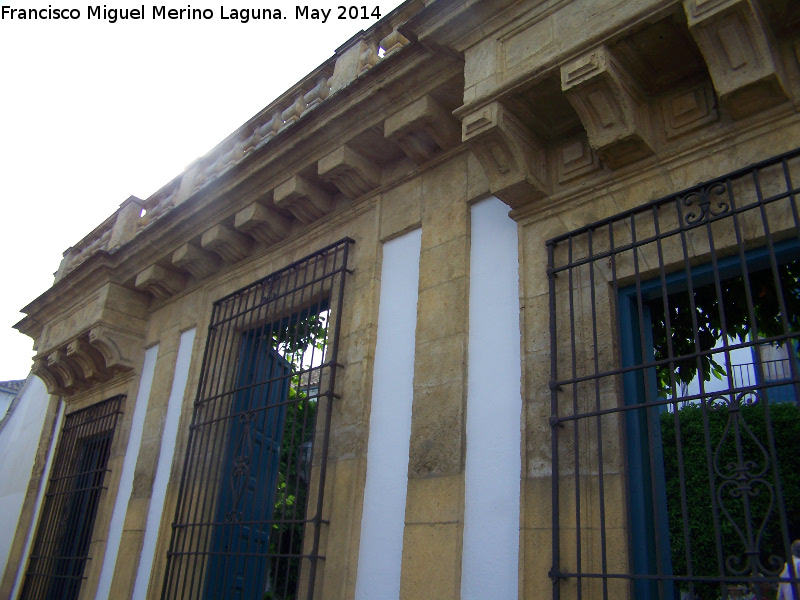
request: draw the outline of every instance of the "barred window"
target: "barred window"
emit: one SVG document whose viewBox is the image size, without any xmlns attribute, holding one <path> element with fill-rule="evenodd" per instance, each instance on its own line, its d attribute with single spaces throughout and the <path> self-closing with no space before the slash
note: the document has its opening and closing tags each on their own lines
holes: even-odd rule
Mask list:
<svg viewBox="0 0 800 600">
<path fill-rule="evenodd" d="M 324 485 L 337 368 L 338 330 L 350 239 L 344 239 L 214 303 L 182 476 L 162 595 L 166 599 L 276 599 L 312 598 L 318 569 Z"/>
<path fill-rule="evenodd" d="M 117 422 L 125 396 L 117 396 L 97 404 L 66 415 L 56 450 L 51 473 L 21 595 L 22 600 L 44 599 L 72 600 L 78 597 L 86 563 L 91 558 L 89 551 L 100 494 L 107 484 L 107 464 Z"/>
<path fill-rule="evenodd" d="M 796 182 L 800 180 L 800 151 L 794 151 L 548 241 L 550 275 L 554 531 L 554 598 L 566 589 L 598 597 L 683 598 L 774 597 L 779 584 L 798 582 L 790 550 L 793 539 L 800 538 L 800 453 L 796 452 L 800 431 L 800 364 L 797 357 L 800 328 L 800 232 Z"/>
</svg>

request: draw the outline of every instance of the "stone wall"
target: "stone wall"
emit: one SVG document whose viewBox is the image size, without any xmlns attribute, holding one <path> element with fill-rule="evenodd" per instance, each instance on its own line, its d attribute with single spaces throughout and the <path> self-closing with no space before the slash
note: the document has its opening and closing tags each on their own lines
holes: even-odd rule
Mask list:
<svg viewBox="0 0 800 600">
<path fill-rule="evenodd" d="M 528 600 L 552 598 L 552 498 L 550 289 L 546 242 L 556 236 L 796 147 L 800 134 L 800 11 L 790 2 L 743 0 L 509 2 L 501 0 L 420 3 L 411 0 L 340 52 L 150 199 L 125 201 L 119 212 L 67 253 L 54 286 L 24 309 L 27 316 L 16 327 L 36 340 L 35 372 L 60 401 L 51 403 L 46 422 L 52 424 L 61 404 L 68 413 L 120 393 L 128 399 L 115 437 L 80 598 L 93 598 L 98 588 L 147 348 L 158 347 L 151 388 L 109 592 L 110 598 L 160 598 L 168 543 L 213 302 L 343 237 L 354 239 L 342 306 L 339 357 L 344 368 L 337 382 L 323 509 L 320 573 L 315 598 L 342 600 L 355 598 L 365 485 L 384 243 L 421 227 L 412 406 L 400 587 L 401 599 L 456 599 L 462 597 L 468 373 L 470 338 L 471 204 L 493 195 L 506 203 L 518 230 L 521 415 L 518 597 Z M 609 419 L 603 462 L 605 536 L 614 541 L 608 569 L 625 571 L 628 557 L 624 459 L 615 432 L 621 425 Z M 581 301 L 593 300 L 607 335 L 593 340 L 588 322 L 569 323 L 569 313 L 555 314 L 585 353 L 574 358 L 579 366 L 596 356 L 611 369 L 617 363 L 617 332 L 607 280 L 587 277 L 570 283 Z M 169 402 L 181 402 L 174 451 L 149 573 L 137 574 L 147 533 Z M 44 483 L 37 462 L 0 590 L 8 598 L 21 589 L 17 574 Z M 569 506 L 576 479 L 562 472 L 561 531 L 571 532 L 577 518 L 588 535 L 581 540 L 583 561 L 598 565 L 599 514 Z M 586 430 L 576 446 L 563 436 L 559 453 L 592 463 L 597 440 Z M 181 335 L 196 330 L 179 397 L 172 400 Z M 600 479 L 589 469 L 580 480 L 583 507 L 596 506 Z M 575 538 L 564 535 L 562 569 L 571 570 Z M 601 393 L 601 403 L 619 403 L 620 388 L 610 385 Z M 611 581 L 609 597 L 627 597 L 627 583 Z M 602 597 L 601 583 L 587 583 L 582 597 Z M 562 598 L 576 597 L 575 580 L 560 583 Z M 38 452 L 44 456 L 54 439 L 46 426 Z"/>
</svg>

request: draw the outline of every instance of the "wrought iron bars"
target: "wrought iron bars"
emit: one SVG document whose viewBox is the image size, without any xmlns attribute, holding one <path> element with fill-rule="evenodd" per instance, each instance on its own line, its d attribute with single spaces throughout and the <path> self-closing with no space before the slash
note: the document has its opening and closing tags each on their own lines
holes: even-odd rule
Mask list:
<svg viewBox="0 0 800 600">
<path fill-rule="evenodd" d="M 162 595 L 164 599 L 231 598 L 311 599 L 314 595 L 319 555 L 326 463 L 337 367 L 338 331 L 350 240 L 346 238 L 217 301 L 213 308 L 180 487 Z"/>
<path fill-rule="evenodd" d="M 22 600 L 45 599 L 71 600 L 78 598 L 86 561 L 90 559 L 89 551 L 100 494 L 105 487 L 108 458 L 117 421 L 121 412 L 124 396 L 117 396 L 87 408 L 66 415 L 57 448 L 51 476 L 49 482 L 21 596 Z"/>
<path fill-rule="evenodd" d="M 680 590 L 696 597 L 729 597 L 735 588 L 774 586 L 793 539 L 800 536 L 794 497 L 785 497 L 784 488 L 800 469 L 796 444 L 787 442 L 787 428 L 796 427 L 800 380 L 797 352 L 800 329 L 800 223 L 797 204 L 800 154 L 797 150 L 559 236 L 548 242 L 551 345 L 551 393 L 554 599 L 566 585 L 576 597 L 674 598 Z M 776 359 L 787 366 L 779 378 L 770 366 Z M 789 397 L 789 405 L 774 402 Z"/>
</svg>

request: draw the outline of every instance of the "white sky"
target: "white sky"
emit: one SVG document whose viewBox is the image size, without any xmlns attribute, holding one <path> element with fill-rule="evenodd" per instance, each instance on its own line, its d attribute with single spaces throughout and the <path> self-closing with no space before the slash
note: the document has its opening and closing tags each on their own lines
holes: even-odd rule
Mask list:
<svg viewBox="0 0 800 600">
<path fill-rule="evenodd" d="M 144 4 L 146 19 L 113 23 L 87 19 L 87 3 L 52 0 L 0 0 L 15 8 L 79 8 L 82 15 L 79 21 L 0 21 L 0 209 L 3 213 L 0 255 L 3 290 L 0 296 L 0 380 L 25 379 L 31 366 L 32 341 L 11 327 L 24 316 L 18 311 L 50 287 L 63 251 L 78 241 L 115 210 L 129 195 L 146 198 L 327 58 L 353 34 L 372 25 L 376 20 L 336 20 L 338 2 L 324 0 L 307 6 L 332 10 L 327 22 L 295 20 L 295 3 L 259 1 L 167 3 L 167 8 L 212 8 L 214 20 L 153 21 L 152 4 Z M 219 19 L 220 5 L 229 8 L 279 8 L 288 20 L 243 22 Z M 402 2 L 398 0 L 363 0 L 357 5 L 378 6 L 383 16 Z M 109 7 L 134 8 L 142 4 L 105 1 Z"/>
</svg>

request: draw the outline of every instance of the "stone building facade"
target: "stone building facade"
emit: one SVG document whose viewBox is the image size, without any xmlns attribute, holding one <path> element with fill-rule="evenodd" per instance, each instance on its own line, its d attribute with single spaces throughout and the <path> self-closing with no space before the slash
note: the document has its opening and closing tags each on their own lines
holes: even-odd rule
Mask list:
<svg viewBox="0 0 800 600">
<path fill-rule="evenodd" d="M 0 587 L 0 598 L 302 598 L 329 599 L 626 598 L 721 597 L 776 587 L 791 540 L 800 536 L 779 438 L 778 409 L 767 397 L 779 383 L 764 374 L 761 347 L 787 347 L 785 385 L 795 403 L 798 277 L 792 267 L 800 253 L 797 189 L 800 175 L 800 5 L 789 0 L 434 0 L 409 0 L 366 31 L 148 199 L 128 198 L 108 220 L 66 252 L 52 288 L 28 305 L 17 328 L 35 339 L 34 372 L 50 394 L 39 450 Z M 692 443 L 682 414 L 701 413 L 701 437 Z M 745 351 L 754 380 L 744 385 L 732 375 Z M 765 413 L 763 435 L 747 424 L 753 406 Z M 700 450 L 701 485 L 691 478 L 690 450 Z M 706 486 L 701 515 L 694 512 L 693 488 Z M 728 443 L 739 450 L 730 464 L 719 458 Z M 729 426 L 713 434 L 715 414 Z M 710 531 L 710 549 L 696 545 Z"/>
</svg>

